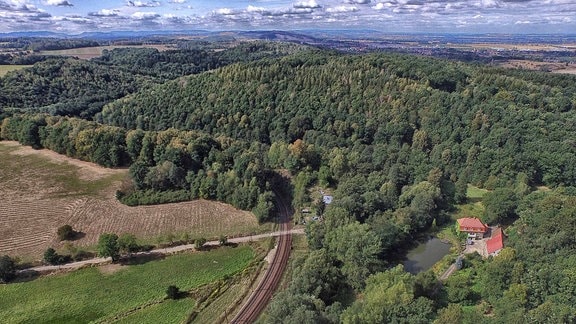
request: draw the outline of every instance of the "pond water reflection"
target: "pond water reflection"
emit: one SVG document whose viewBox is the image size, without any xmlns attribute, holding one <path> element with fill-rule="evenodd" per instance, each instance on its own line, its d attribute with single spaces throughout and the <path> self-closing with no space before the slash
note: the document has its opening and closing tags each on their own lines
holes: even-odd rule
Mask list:
<svg viewBox="0 0 576 324">
<path fill-rule="evenodd" d="M 403 263 L 405 270 L 410 273 L 415 274 L 427 270 L 449 253 L 450 248 L 450 244 L 446 243 L 435 237 L 431 237 L 428 241 L 421 243 L 416 247 L 408 252 L 406 259 Z"/>
</svg>

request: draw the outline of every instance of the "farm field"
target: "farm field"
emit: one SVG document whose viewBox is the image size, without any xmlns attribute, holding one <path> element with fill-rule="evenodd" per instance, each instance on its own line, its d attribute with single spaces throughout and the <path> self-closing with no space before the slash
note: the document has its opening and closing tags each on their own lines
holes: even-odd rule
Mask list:
<svg viewBox="0 0 576 324">
<path fill-rule="evenodd" d="M 25 68 L 33 66 L 31 65 L 0 65 L 0 77 L 1 77 L 7 74 L 8 72 Z"/>
<path fill-rule="evenodd" d="M 86 60 L 101 56 L 104 50 L 112 50 L 116 48 L 155 48 L 161 51 L 165 51 L 173 48 L 168 45 L 111 45 L 107 46 L 85 47 L 72 49 L 60 50 L 54 50 L 40 51 L 39 54 L 42 55 L 57 55 L 64 56 L 77 57 L 80 59 L 86 59 Z"/>
<path fill-rule="evenodd" d="M 142 323 L 143 319 L 151 323 L 179 323 L 186 319 L 193 309 L 195 301 L 189 297 L 177 301 L 165 300 L 166 290 L 169 285 L 175 285 L 182 291 L 188 291 L 239 273 L 249 265 L 255 255 L 251 247 L 245 245 L 236 247 L 224 247 L 209 251 L 180 254 L 160 260 L 134 265 L 124 265 L 114 264 L 97 268 L 88 268 L 69 273 L 43 277 L 30 281 L 0 286 L 0 318 L 7 323 L 58 323 L 71 322 L 86 323 L 91 321 L 108 322 L 119 320 L 123 323 Z"/>
<path fill-rule="evenodd" d="M 550 71 L 551 73 L 555 73 L 576 74 L 576 64 L 572 63 L 569 64 L 561 63 L 544 62 L 525 60 L 506 60 L 498 65 L 505 68 L 522 69 L 542 71 Z"/>
<path fill-rule="evenodd" d="M 184 233 L 188 233 L 191 238 L 202 237 L 217 239 L 222 234 L 230 237 L 263 232 L 270 230 L 270 224 L 259 225 L 252 213 L 236 209 L 229 205 L 217 202 L 202 200 L 161 205 L 129 207 L 115 200 L 115 192 L 127 174 L 126 169 L 107 169 L 94 164 L 68 158 L 48 150 L 34 150 L 28 147 L 24 147 L 14 142 L 0 142 L 0 194 L 3 198 L 0 204 L 0 255 L 6 254 L 27 259 L 39 259 L 44 251 L 50 246 L 60 250 L 64 245 L 58 242 L 56 232 L 58 227 L 67 224 L 86 235 L 72 242 L 79 247 L 95 246 L 100 233 L 113 232 L 118 234 L 131 233 L 147 242 L 155 243 L 156 239 L 170 234 L 177 239 Z"/>
</svg>

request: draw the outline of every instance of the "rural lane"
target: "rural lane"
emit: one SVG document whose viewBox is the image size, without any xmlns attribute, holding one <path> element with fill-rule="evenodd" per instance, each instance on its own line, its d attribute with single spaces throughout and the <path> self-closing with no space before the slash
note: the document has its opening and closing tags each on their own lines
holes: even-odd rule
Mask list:
<svg viewBox="0 0 576 324">
<path fill-rule="evenodd" d="M 35 272 L 43 273 L 44 272 L 50 272 L 60 270 L 72 270 L 88 266 L 95 266 L 111 262 L 111 258 L 95 258 L 91 259 L 80 261 L 59 265 L 40 266 L 19 270 L 18 273 Z M 132 256 L 159 255 L 169 255 L 184 251 L 195 249 L 194 244 L 188 244 L 171 247 L 155 249 L 150 251 L 133 253 Z M 273 232 L 228 239 L 228 243 L 240 243 L 253 241 L 269 237 L 275 237 L 285 235 L 287 231 L 277 231 Z M 304 234 L 304 229 L 293 229 L 289 231 L 292 234 Z M 219 245 L 219 241 L 207 241 L 204 246 L 215 246 Z"/>
</svg>

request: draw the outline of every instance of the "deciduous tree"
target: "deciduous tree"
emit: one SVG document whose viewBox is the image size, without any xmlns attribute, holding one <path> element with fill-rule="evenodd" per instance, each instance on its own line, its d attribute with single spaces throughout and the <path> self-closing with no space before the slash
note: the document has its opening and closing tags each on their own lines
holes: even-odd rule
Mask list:
<svg viewBox="0 0 576 324">
<path fill-rule="evenodd" d="M 105 233 L 100 235 L 98 242 L 97 249 L 99 256 L 104 257 L 111 257 L 113 262 L 118 261 L 120 256 L 120 247 L 118 241 L 118 235 L 111 233 Z"/>
</svg>

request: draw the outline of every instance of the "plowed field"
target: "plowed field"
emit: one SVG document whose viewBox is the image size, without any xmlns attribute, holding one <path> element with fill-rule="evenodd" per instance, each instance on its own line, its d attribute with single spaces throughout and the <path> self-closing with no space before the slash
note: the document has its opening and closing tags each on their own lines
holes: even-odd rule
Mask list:
<svg viewBox="0 0 576 324">
<path fill-rule="evenodd" d="M 200 237 L 213 238 L 223 234 L 232 236 L 263 231 L 251 213 L 238 210 L 227 204 L 202 200 L 180 203 L 150 206 L 128 207 L 118 202 L 114 195 L 121 182 L 126 176 L 128 170 L 106 169 L 91 163 L 74 160 L 47 150 L 36 150 L 11 142 L 0 142 L 0 255 L 24 256 L 38 259 L 48 247 L 62 247 L 56 236 L 57 227 L 67 224 L 86 235 L 72 243 L 79 246 L 90 246 L 96 243 L 99 235 L 104 232 L 131 233 L 140 238 L 151 240 L 162 235 L 189 233 L 191 238 Z"/>
</svg>

